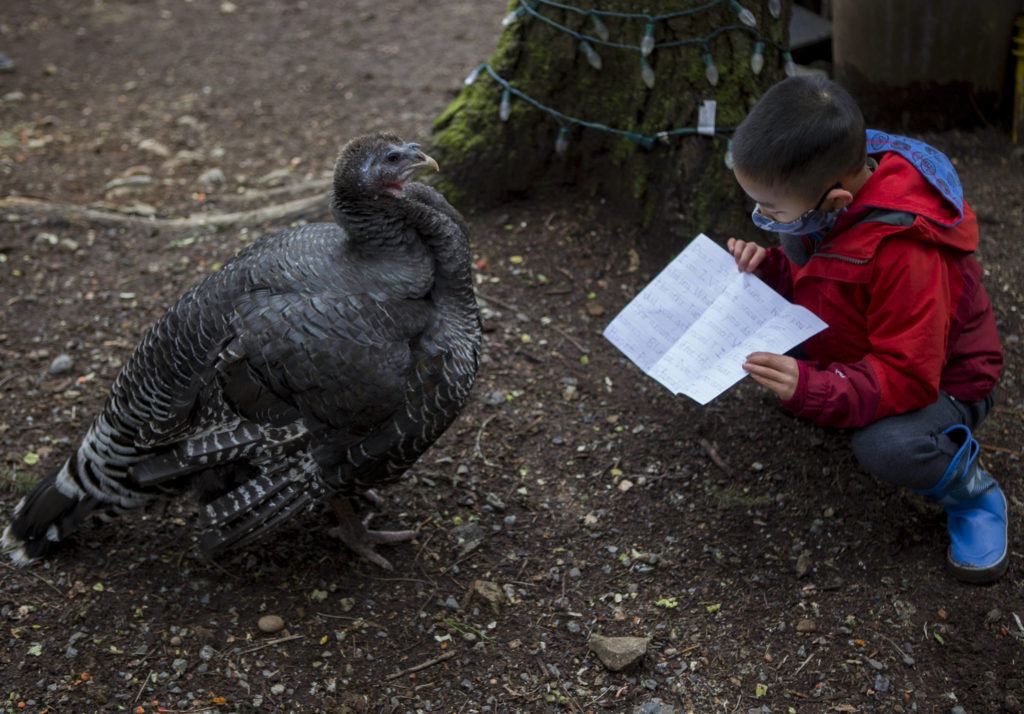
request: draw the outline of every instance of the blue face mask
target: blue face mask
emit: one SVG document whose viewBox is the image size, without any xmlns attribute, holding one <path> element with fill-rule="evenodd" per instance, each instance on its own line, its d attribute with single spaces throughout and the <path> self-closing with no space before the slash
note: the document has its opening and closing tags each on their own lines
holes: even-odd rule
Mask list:
<svg viewBox="0 0 1024 714">
<path fill-rule="evenodd" d="M 841 184 L 837 183 L 828 189 L 814 208 L 808 211 L 795 220 L 787 223 L 776 222 L 761 213 L 759 204 L 755 205 L 751 218 L 755 226 L 763 230 L 792 235 L 803 235 L 828 231 L 835 223 L 842 208 L 831 211 L 823 211 L 819 209 L 829 192 L 837 188 L 841 188 Z"/>
</svg>

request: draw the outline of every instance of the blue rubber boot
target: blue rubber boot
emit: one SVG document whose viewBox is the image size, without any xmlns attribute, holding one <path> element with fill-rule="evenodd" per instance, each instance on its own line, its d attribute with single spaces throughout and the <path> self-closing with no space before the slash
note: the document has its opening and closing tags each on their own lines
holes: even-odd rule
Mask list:
<svg viewBox="0 0 1024 714">
<path fill-rule="evenodd" d="M 957 425 L 943 431 L 960 446 L 939 483 L 933 488 L 919 492 L 941 503 L 947 514 L 947 526 L 951 539 L 947 557 L 948 565 L 956 578 L 972 583 L 990 583 L 1000 578 L 1008 567 L 1007 510 L 1006 499 L 995 480 L 978 466 L 977 459 L 980 448 L 966 425 Z"/>
</svg>

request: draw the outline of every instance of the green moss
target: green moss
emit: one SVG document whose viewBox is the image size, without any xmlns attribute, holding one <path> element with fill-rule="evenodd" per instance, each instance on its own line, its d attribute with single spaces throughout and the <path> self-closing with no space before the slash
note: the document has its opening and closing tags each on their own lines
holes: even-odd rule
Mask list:
<svg viewBox="0 0 1024 714">
<path fill-rule="evenodd" d="M 435 122 L 431 150 L 444 170 L 436 182 L 455 205 L 486 204 L 511 193 L 536 195 L 571 184 L 621 205 L 622 215 L 634 214 L 646 226 L 679 211 L 693 221 L 703 222 L 721 212 L 723 199 L 732 200 L 732 178 L 722 161 L 725 142 L 701 136 L 677 137 L 648 151 L 624 136 L 572 126 L 570 153 L 565 161 L 552 155 L 559 120 L 513 96 L 510 120 L 503 124 L 497 116 L 502 89 L 484 72 L 472 86 L 465 87 Z M 742 32 L 721 34 L 710 43 L 721 78 L 717 87 L 708 86 L 698 44 L 657 51 L 650 59 L 657 79 L 652 91 L 641 81 L 639 57 L 632 51 L 596 46 L 605 66 L 598 72 L 580 55 L 576 39 L 537 20 L 519 21 L 503 30 L 489 63 L 497 73 L 541 103 L 578 119 L 651 135 L 667 129 L 696 126 L 699 104 L 708 97 L 717 100 L 719 126 L 734 126 L 745 116 L 750 98 L 775 81 L 782 68 L 766 57 L 765 71 L 757 77 L 748 69 L 752 40 Z M 680 38 L 698 36 L 710 27 L 736 23 L 725 5 L 698 19 L 673 21 L 666 32 Z M 551 11 L 544 14 L 578 31 L 589 32 L 589 20 L 574 13 Z M 644 10 L 655 14 L 679 7 L 673 0 L 650 0 Z M 666 199 L 683 182 L 685 206 L 665 206 Z M 636 29 L 624 25 L 609 23 L 612 34 Z M 623 0 L 607 4 L 608 9 L 628 7 Z M 675 177 L 685 156 L 685 178 Z M 509 0 L 508 11 L 516 9 L 519 0 Z"/>
</svg>

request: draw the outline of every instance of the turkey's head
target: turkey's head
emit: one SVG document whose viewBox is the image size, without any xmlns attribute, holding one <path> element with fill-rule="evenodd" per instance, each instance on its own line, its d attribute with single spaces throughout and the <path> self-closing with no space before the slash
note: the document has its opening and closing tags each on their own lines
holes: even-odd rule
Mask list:
<svg viewBox="0 0 1024 714">
<path fill-rule="evenodd" d="M 343 148 L 336 162 L 334 173 L 334 186 L 335 200 L 377 199 L 383 197 L 402 198 L 404 185 L 416 170 L 427 167 L 439 170 L 436 161 L 421 151 L 419 144 L 403 142 L 398 136 L 388 133 L 379 133 L 354 139 Z"/>
</svg>

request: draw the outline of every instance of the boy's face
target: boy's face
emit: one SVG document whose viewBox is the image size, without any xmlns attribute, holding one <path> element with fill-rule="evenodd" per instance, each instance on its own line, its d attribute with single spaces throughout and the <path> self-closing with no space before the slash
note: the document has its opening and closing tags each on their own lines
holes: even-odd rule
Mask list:
<svg viewBox="0 0 1024 714">
<path fill-rule="evenodd" d="M 816 205 L 805 199 L 788 195 L 782 187 L 761 184 L 744 175 L 741 171 L 735 169 L 734 174 L 737 181 L 746 194 L 758 204 L 760 213 L 771 220 L 780 223 L 790 223 L 798 219 L 809 211 L 820 208 L 823 201 L 819 200 Z"/>
</svg>

